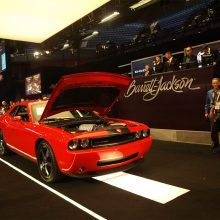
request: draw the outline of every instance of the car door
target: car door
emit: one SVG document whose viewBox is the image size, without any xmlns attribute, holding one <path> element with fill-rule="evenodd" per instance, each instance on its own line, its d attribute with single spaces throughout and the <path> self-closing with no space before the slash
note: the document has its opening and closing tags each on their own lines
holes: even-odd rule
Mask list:
<svg viewBox="0 0 220 220">
<path fill-rule="evenodd" d="M 35 142 L 34 141 L 35 136 L 31 131 L 32 126 L 33 126 L 29 116 L 28 107 L 25 105 L 21 105 L 17 107 L 16 111 L 9 115 L 8 124 L 5 134 L 5 138 L 8 145 L 13 149 L 24 155 L 34 159 L 35 152 L 34 151 L 34 146 L 30 144 Z M 16 116 L 20 116 L 22 120 L 15 120 Z"/>
</svg>

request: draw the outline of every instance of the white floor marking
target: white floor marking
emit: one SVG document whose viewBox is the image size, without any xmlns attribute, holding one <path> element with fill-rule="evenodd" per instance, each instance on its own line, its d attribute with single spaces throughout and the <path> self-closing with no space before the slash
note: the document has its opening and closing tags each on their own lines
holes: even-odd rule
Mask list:
<svg viewBox="0 0 220 220">
<path fill-rule="evenodd" d="M 54 194 L 59 197 L 68 202 L 74 206 L 85 212 L 96 219 L 101 220 L 105 220 L 107 219 L 99 215 L 85 207 L 73 200 L 61 193 L 50 187 L 38 180 L 26 173 L 20 169 L 11 164 L 4 160 L 0 158 L 0 161 L 6 165 L 10 167 L 19 173 L 28 178 L 42 187 L 46 189 Z"/>
<path fill-rule="evenodd" d="M 115 173 L 107 175 L 95 177 L 93 178 L 95 179 L 116 187 L 127 191 L 146 198 L 160 203 L 164 204 L 190 191 L 190 190 L 185 189 L 178 187 L 166 184 L 156 181 L 137 176 L 130 174 L 122 172 L 117 172 L 119 173 Z"/>
</svg>

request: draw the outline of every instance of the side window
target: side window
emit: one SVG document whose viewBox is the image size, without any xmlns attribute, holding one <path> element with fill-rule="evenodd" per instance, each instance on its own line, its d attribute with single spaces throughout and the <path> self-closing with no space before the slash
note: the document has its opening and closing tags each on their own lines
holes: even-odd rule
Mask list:
<svg viewBox="0 0 220 220">
<path fill-rule="evenodd" d="M 15 114 L 14 116 L 21 116 L 22 120 L 23 121 L 28 122 L 29 120 L 29 118 L 27 106 L 19 106 L 19 108 Z"/>
<path fill-rule="evenodd" d="M 19 106 L 15 106 L 11 111 L 10 113 L 10 117 L 14 117 L 16 113 L 19 108 Z"/>
</svg>

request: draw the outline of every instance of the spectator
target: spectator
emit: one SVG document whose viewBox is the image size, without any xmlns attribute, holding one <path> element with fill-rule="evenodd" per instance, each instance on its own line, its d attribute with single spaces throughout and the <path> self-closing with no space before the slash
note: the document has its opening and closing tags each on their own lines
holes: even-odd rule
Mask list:
<svg viewBox="0 0 220 220">
<path fill-rule="evenodd" d="M 220 90 L 219 88 L 220 84 L 220 80 L 217 78 L 213 78 L 212 81 L 212 85 L 213 89 L 212 89 L 207 92 L 205 108 L 205 117 L 210 120 L 211 137 L 212 143 L 212 148 L 214 153 L 219 151 L 219 139 L 218 134 L 220 127 L 220 120 L 219 116 L 220 116 L 219 112 L 220 102 Z"/>
<path fill-rule="evenodd" d="M 14 103 L 13 101 L 10 101 L 9 106 L 10 108 L 13 107 Z"/>
<path fill-rule="evenodd" d="M 163 63 L 161 61 L 161 57 L 160 56 L 156 56 L 155 58 L 154 65 L 155 71 L 154 69 L 155 73 L 159 73 L 163 72 Z"/>
<path fill-rule="evenodd" d="M 154 72 L 148 63 L 147 65 L 146 63 L 145 70 L 145 76 L 151 75 L 155 73 Z"/>
<path fill-rule="evenodd" d="M 164 72 L 174 71 L 178 70 L 179 63 L 178 63 L 177 59 L 173 57 L 171 52 L 169 51 L 168 50 L 165 54 L 165 56 L 167 60 L 164 65 Z"/>
<path fill-rule="evenodd" d="M 187 47 L 185 50 L 185 56 L 184 56 L 182 65 L 183 69 L 195 68 L 198 67 L 197 57 L 193 54 L 193 50 L 192 47 Z"/>
<path fill-rule="evenodd" d="M 7 101 L 2 101 L 2 106 L 1 110 L 3 114 L 5 114 L 9 108 L 6 102 Z"/>
<path fill-rule="evenodd" d="M 202 56 L 202 63 L 204 66 L 209 65 L 215 65 L 219 63 L 220 56 L 219 53 L 218 49 L 212 48 L 211 48 L 206 44 L 204 44 L 202 48 L 203 55 Z"/>
</svg>

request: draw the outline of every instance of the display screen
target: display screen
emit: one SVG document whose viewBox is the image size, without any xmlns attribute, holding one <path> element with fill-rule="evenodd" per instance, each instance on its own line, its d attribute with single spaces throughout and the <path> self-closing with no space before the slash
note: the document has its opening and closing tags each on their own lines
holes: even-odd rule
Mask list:
<svg viewBox="0 0 220 220">
<path fill-rule="evenodd" d="M 26 95 L 31 95 L 40 94 L 42 92 L 41 89 L 41 74 L 39 73 L 34 75 L 33 75 L 29 77 L 26 77 L 25 80 L 25 87 Z"/>
<path fill-rule="evenodd" d="M 0 72 L 7 70 L 6 69 L 6 58 L 5 47 L 0 45 Z"/>
<path fill-rule="evenodd" d="M 156 56 L 150 57 L 145 58 L 137 60 L 132 61 L 131 64 L 131 70 L 133 78 L 141 76 L 144 76 L 145 72 L 145 68 L 146 64 L 149 64 L 152 69 L 154 68 L 154 65 L 155 57 L 158 56 L 162 57 L 161 58 L 161 62 L 163 59 L 163 55 L 156 55 Z"/>
</svg>

